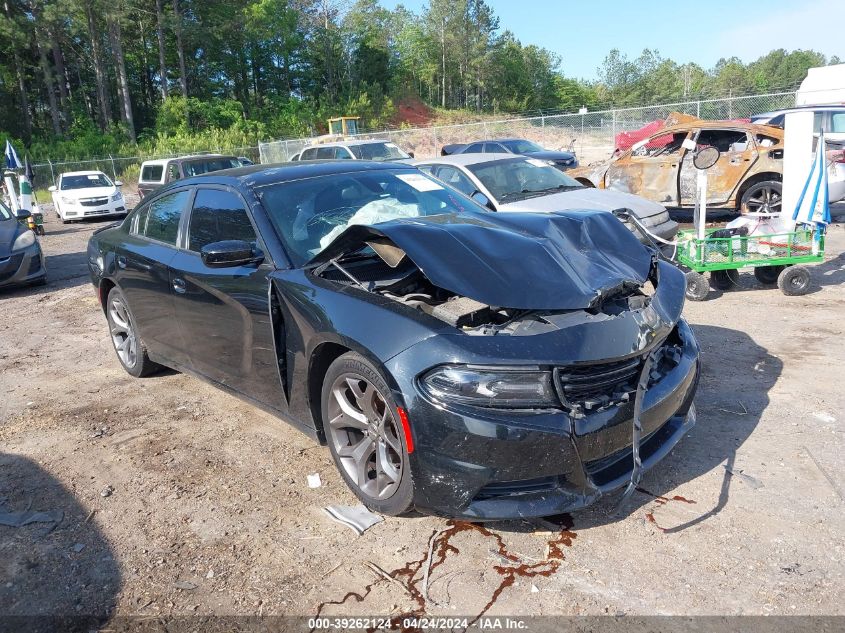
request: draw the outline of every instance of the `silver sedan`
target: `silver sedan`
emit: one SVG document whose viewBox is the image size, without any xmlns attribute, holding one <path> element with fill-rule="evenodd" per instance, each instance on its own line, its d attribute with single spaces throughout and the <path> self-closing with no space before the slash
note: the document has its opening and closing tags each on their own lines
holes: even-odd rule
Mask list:
<svg viewBox="0 0 845 633">
<path fill-rule="evenodd" d="M 554 167 L 545 160 L 509 154 L 461 154 L 433 159 L 423 159 L 413 162 L 419 169 L 496 211 L 519 211 L 548 212 L 578 210 L 601 210 L 610 211 L 620 208 L 630 209 L 650 232 L 665 240 L 672 240 L 678 232 L 678 224 L 672 220 L 664 206 L 636 195 L 612 190 L 601 190 L 584 186 Z"/>
</svg>

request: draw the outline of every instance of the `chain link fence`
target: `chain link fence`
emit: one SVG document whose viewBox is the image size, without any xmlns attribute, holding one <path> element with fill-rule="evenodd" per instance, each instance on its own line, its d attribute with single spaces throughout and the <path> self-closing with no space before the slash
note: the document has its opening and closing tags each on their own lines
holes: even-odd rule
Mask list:
<svg viewBox="0 0 845 633">
<path fill-rule="evenodd" d="M 371 132 L 359 134 L 356 138 L 388 140 L 419 158 L 437 157 L 444 145 L 505 137 L 516 137 L 531 140 L 549 149 L 574 149 L 583 165 L 609 158 L 615 147 L 615 137 L 619 132 L 635 130 L 651 122 L 664 119 L 672 112 L 680 112 L 705 119 L 746 119 L 754 114 L 795 106 L 795 92 L 783 92 L 759 95 L 688 101 L 641 107 L 621 108 L 586 113 L 559 114 L 485 121 L 467 124 Z M 273 141 L 259 144 L 261 163 L 284 162 L 315 141 L 316 137 Z"/>
<path fill-rule="evenodd" d="M 574 149 L 583 164 L 604 160 L 613 153 L 617 133 L 637 129 L 651 122 L 664 119 L 672 112 L 680 112 L 706 119 L 742 119 L 758 113 L 795 106 L 795 92 L 782 92 L 758 95 L 687 101 L 642 107 L 620 108 L 585 113 L 555 114 L 484 121 L 466 124 L 376 131 L 359 134 L 356 138 L 379 139 L 393 142 L 420 159 L 438 156 L 444 145 L 501 137 L 526 138 L 550 149 Z M 94 170 L 102 171 L 131 188 L 136 186 L 141 163 L 147 160 L 170 158 L 185 154 L 157 155 L 125 157 L 114 156 L 78 161 L 41 162 L 34 165 L 34 189 L 45 189 L 55 183 L 59 174 L 71 171 Z M 256 147 L 214 148 L 204 153 L 217 153 L 246 157 L 254 162 L 269 163 L 285 162 L 315 141 L 314 137 L 279 140 L 260 144 Z"/>
<path fill-rule="evenodd" d="M 66 172 L 79 171 L 101 171 L 116 180 L 121 180 L 127 187 L 134 188 L 137 184 L 141 164 L 145 161 L 150 160 L 172 158 L 186 155 L 185 154 L 164 154 L 144 156 L 124 157 L 113 156 L 79 161 L 50 161 L 33 164 L 34 178 L 33 189 L 46 189 L 55 183 L 59 175 Z M 197 154 L 209 154 L 214 153 L 247 158 L 254 162 L 259 162 L 260 158 L 259 149 L 256 145 L 251 147 L 218 148 L 204 152 L 193 152 Z"/>
</svg>

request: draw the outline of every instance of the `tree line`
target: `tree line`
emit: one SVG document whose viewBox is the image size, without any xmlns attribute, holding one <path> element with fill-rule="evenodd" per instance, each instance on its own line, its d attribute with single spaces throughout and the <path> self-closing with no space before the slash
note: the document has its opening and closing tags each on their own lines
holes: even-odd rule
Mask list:
<svg viewBox="0 0 845 633">
<path fill-rule="evenodd" d="M 0 28 L 8 51 L 0 61 L 0 102 L 4 109 L 3 132 L 38 154 L 56 159 L 130 151 L 138 142 L 148 151 L 204 149 L 201 144 L 247 145 L 266 138 L 314 134 L 324 131 L 327 116 L 345 114 L 362 115 L 365 127 L 385 126 L 395 116 L 398 100 L 414 96 L 432 107 L 480 112 L 571 111 L 581 107 L 622 106 L 795 88 L 809 67 L 839 62 L 816 52 L 776 50 L 748 65 L 736 58 L 721 59 L 712 69 L 666 59 L 649 48 L 633 60 L 616 50 L 610 51 L 592 82 L 563 76 L 560 57 L 546 48 L 524 44 L 502 24 L 485 0 L 431 0 L 419 14 L 400 6 L 391 11 L 372 0 L 4 0 Z"/>
</svg>

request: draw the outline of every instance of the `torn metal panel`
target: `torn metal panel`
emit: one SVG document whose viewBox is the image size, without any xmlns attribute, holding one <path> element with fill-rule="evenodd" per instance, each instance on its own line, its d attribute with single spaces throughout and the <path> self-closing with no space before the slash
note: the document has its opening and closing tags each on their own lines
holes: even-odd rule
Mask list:
<svg viewBox="0 0 845 633">
<path fill-rule="evenodd" d="M 610 188 L 639 195 L 668 206 L 691 206 L 695 199 L 695 170 L 692 164 L 695 149 L 705 146 L 715 146 L 720 152 L 720 159 L 708 172 L 708 207 L 738 209 L 743 191 L 752 183 L 764 180 L 780 180 L 782 176 L 783 129 L 737 121 L 707 121 L 679 113 L 673 113 L 667 118 L 666 125 L 650 137 L 639 142 L 605 162 L 571 170 L 569 174 L 584 183 L 600 188 Z M 678 140 L 687 141 L 679 145 Z"/>
</svg>

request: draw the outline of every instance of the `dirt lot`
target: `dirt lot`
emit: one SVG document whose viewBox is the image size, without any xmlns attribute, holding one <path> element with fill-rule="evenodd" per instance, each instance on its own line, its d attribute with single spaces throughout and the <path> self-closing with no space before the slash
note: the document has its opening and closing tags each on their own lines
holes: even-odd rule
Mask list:
<svg viewBox="0 0 845 633">
<path fill-rule="evenodd" d="M 702 345 L 704 370 L 698 401 L 699 424 L 662 464 L 650 473 L 624 513 L 615 514 L 612 498 L 547 532 L 527 522 L 463 525 L 436 518 L 387 519 L 359 537 L 322 514 L 323 505 L 354 503 L 324 450 L 286 424 L 195 379 L 174 372 L 133 380 L 120 368 L 107 336 L 106 324 L 86 275 L 85 244 L 98 222 L 61 226 L 50 212 L 43 241 L 50 273 L 49 286 L 0 292 L 0 510 L 63 511 L 62 521 L 0 528 L 0 611 L 5 614 L 398 614 L 424 609 L 429 614 L 474 616 L 489 608 L 489 614 L 845 614 L 845 476 L 841 461 L 845 446 L 843 318 L 845 314 L 845 225 L 831 227 L 827 262 L 814 268 L 815 291 L 804 297 L 788 298 L 744 275 L 741 288 L 685 309 Z M 305 475 L 319 472 L 323 487 L 309 489 Z M 392 575 L 391 582 L 364 564 L 369 562 Z M 429 563 L 427 599 L 422 595 Z"/>
</svg>

